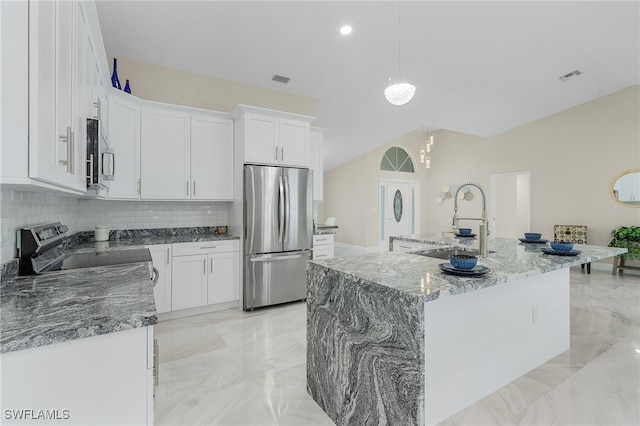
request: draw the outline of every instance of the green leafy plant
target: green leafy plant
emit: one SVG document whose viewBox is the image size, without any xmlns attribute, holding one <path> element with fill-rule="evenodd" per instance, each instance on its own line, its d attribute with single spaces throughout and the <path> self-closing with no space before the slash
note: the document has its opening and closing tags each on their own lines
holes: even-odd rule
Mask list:
<svg viewBox="0 0 640 426">
<path fill-rule="evenodd" d="M 610 235 L 612 239 L 608 247 L 614 247 L 627 248 L 629 252 L 621 256 L 626 260 L 633 260 L 640 259 L 640 226 L 620 226 L 611 231 Z"/>
</svg>

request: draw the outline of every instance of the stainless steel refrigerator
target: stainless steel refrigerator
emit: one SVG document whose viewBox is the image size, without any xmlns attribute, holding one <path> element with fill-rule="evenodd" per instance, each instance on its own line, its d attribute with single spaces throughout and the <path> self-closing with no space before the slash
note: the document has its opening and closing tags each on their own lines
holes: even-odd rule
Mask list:
<svg viewBox="0 0 640 426">
<path fill-rule="evenodd" d="M 244 310 L 299 300 L 306 298 L 306 265 L 311 256 L 313 225 L 312 219 L 313 213 L 312 176 L 307 169 L 251 165 L 244 165 L 244 214 L 245 234 L 244 291 Z"/>
</svg>

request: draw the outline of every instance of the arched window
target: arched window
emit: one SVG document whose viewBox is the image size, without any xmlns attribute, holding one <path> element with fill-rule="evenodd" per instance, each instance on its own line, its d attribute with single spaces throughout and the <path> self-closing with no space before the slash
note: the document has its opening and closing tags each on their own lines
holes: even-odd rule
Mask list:
<svg viewBox="0 0 640 426">
<path fill-rule="evenodd" d="M 413 173 L 414 169 L 413 161 L 405 150 L 399 147 L 392 147 L 387 150 L 383 156 L 380 166 L 380 170 L 387 171 L 395 171 Z"/>
</svg>

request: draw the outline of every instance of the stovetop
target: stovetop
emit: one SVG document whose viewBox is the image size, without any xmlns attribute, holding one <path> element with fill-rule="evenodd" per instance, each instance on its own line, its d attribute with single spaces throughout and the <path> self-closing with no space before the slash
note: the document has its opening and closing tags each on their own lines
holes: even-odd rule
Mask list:
<svg viewBox="0 0 640 426">
<path fill-rule="evenodd" d="M 151 262 L 152 260 L 149 250 L 145 248 L 140 249 L 133 249 L 83 253 L 72 254 L 68 255 L 63 259 L 42 270 L 42 272 L 61 270 L 79 269 L 104 266 L 119 265 L 142 262 Z"/>
</svg>

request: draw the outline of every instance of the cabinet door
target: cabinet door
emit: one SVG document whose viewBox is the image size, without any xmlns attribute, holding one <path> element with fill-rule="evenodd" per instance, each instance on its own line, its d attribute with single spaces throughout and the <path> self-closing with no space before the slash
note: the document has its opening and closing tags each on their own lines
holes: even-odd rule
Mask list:
<svg viewBox="0 0 640 426">
<path fill-rule="evenodd" d="M 155 108 L 143 106 L 141 114 L 141 198 L 146 199 L 158 199 L 162 200 L 179 199 L 189 199 L 191 191 L 190 172 L 190 121 L 189 114 L 167 108 Z"/>
<path fill-rule="evenodd" d="M 110 183 L 110 188 L 107 194 L 108 198 L 123 199 L 140 199 L 139 187 L 140 171 L 140 107 L 138 103 L 128 99 L 123 94 L 113 95 L 109 96 L 109 146 L 113 149 L 115 158 L 115 177 Z"/>
<path fill-rule="evenodd" d="M 243 118 L 244 120 L 244 158 L 245 163 L 269 164 L 278 164 L 279 160 L 278 133 L 278 119 L 274 117 L 259 115 L 260 114 L 245 113 Z"/>
<path fill-rule="evenodd" d="M 172 295 L 171 302 L 172 310 L 176 310 L 196 307 L 205 305 L 207 302 L 207 264 L 208 259 L 207 255 L 195 255 L 191 256 L 185 256 L 173 257 L 172 262 Z"/>
<path fill-rule="evenodd" d="M 310 134 L 310 163 L 313 174 L 313 201 L 323 201 L 323 165 L 322 150 L 323 136 L 321 132 L 315 131 L 312 130 Z"/>
<path fill-rule="evenodd" d="M 172 308 L 171 303 L 172 292 L 171 259 L 171 244 L 157 245 L 147 246 L 150 252 L 152 259 L 154 268 L 156 268 L 158 275 L 156 283 L 154 287 L 154 294 L 156 305 L 157 313 L 169 312 Z"/>
<path fill-rule="evenodd" d="M 222 253 L 210 254 L 208 257 L 209 265 L 208 296 L 207 300 L 208 304 L 213 304 L 238 300 L 239 289 L 239 252 Z"/>
<path fill-rule="evenodd" d="M 30 2 L 29 7 L 29 176 L 33 178 L 67 187 L 73 187 L 73 175 L 69 172 L 71 165 L 66 161 L 73 156 L 70 154 L 71 116 L 71 74 L 72 10 L 70 2 Z"/>
<path fill-rule="evenodd" d="M 191 199 L 206 200 L 233 200 L 233 124 L 232 120 L 199 114 L 191 114 Z"/>
<path fill-rule="evenodd" d="M 73 27 L 72 72 L 72 125 L 73 145 L 74 177 L 74 187 L 82 191 L 86 191 L 87 176 L 86 155 L 87 115 L 86 108 L 87 90 L 86 44 L 87 40 L 86 21 L 83 9 L 80 2 L 73 2 Z"/>
<path fill-rule="evenodd" d="M 310 128 L 308 123 L 281 118 L 279 121 L 279 146 L 280 152 L 279 157 L 281 165 L 294 166 L 309 167 L 309 134 Z"/>
</svg>

